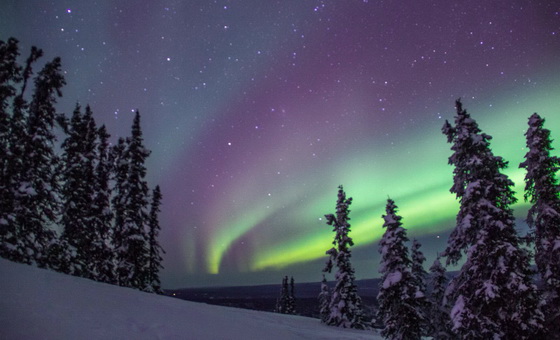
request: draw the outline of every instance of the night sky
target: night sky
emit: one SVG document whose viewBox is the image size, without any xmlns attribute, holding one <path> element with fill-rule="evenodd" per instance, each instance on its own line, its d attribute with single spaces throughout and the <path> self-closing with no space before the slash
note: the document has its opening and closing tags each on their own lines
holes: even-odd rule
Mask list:
<svg viewBox="0 0 560 340">
<path fill-rule="evenodd" d="M 535 111 L 545 118 L 560 150 L 560 1 L 379 1 L 375 0 L 117 1 L 50 1 L 2 0 L 0 6 L 0 39 L 18 38 L 25 58 L 32 44 L 45 50 L 43 61 L 61 56 L 67 83 L 57 109 L 70 115 L 76 103 L 91 105 L 98 124 L 106 124 L 114 142 L 120 136 L 129 136 L 134 110 L 140 110 L 146 147 L 153 150 L 147 164 L 149 186 L 161 185 L 164 198 L 160 218 L 165 270 L 161 274 L 163 288 L 196 286 L 280 283 L 283 275 L 293 275 L 297 282 L 318 281 L 333 235 L 323 216 L 335 210 L 337 187 L 340 183 L 354 200 L 351 209 L 354 264 L 358 278 L 378 277 L 377 242 L 383 231 L 381 217 L 387 197 L 395 199 L 410 237 L 420 239 L 429 264 L 444 247 L 459 205 L 451 193 L 452 169 L 446 162 L 451 152 L 441 129 L 445 119 L 453 119 L 455 99 L 460 97 L 483 131 L 493 136 L 492 151 L 511 162 L 507 174 L 515 181 L 520 204 L 514 206 L 520 229 L 527 206 L 522 202 L 523 172 L 517 166 L 523 159 L 527 118 Z"/>
</svg>

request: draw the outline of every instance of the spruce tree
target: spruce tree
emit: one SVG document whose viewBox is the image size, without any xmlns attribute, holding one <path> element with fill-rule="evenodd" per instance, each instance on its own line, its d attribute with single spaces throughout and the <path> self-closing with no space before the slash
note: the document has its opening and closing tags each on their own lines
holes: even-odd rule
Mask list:
<svg viewBox="0 0 560 340">
<path fill-rule="evenodd" d="M 289 310 L 288 304 L 289 298 L 288 278 L 286 275 L 282 280 L 280 297 L 277 300 L 277 302 L 275 310 L 276 313 L 287 314 L 288 314 Z"/>
<path fill-rule="evenodd" d="M 554 333 L 560 339 L 560 278 L 560 188 L 556 176 L 560 167 L 560 158 L 550 155 L 553 148 L 549 130 L 543 127 L 545 120 L 535 113 L 528 119 L 529 128 L 525 134 L 528 151 L 525 156 L 525 161 L 521 163 L 520 167 L 526 169 L 527 173 L 525 177 L 526 186 L 524 198 L 531 203 L 526 220 L 532 232 L 535 249 L 535 262 L 545 287 L 546 307 L 548 338 L 552 338 Z"/>
<path fill-rule="evenodd" d="M 331 296 L 330 307 L 330 314 L 325 323 L 329 325 L 346 328 L 366 329 L 370 327 L 364 319 L 361 304 L 361 299 L 358 294 L 355 282 L 354 270 L 350 262 L 351 256 L 350 247 L 354 245 L 352 238 L 348 235 L 350 231 L 349 214 L 349 207 L 352 201 L 352 197 L 347 199 L 341 184 L 338 191 L 338 197 L 336 207 L 336 215 L 332 214 L 325 215 L 328 225 L 332 226 L 335 233 L 333 244 L 335 246 L 326 252 L 329 258 L 323 271 L 330 273 L 334 265 L 338 268 L 335 277 L 336 283 Z"/>
<path fill-rule="evenodd" d="M 295 295 L 295 286 L 294 279 L 292 276 L 290 279 L 289 291 L 287 305 L 286 314 L 296 314 Z"/>
<path fill-rule="evenodd" d="M 10 259 L 15 260 L 16 254 L 15 248 L 17 243 L 17 232 L 15 228 L 14 217 L 14 196 L 15 192 L 14 187 L 14 162 L 18 161 L 13 157 L 11 148 L 12 144 L 15 140 L 15 131 L 12 131 L 12 125 L 14 121 L 13 113 L 9 113 L 16 108 L 13 107 L 17 92 L 17 88 L 23 80 L 22 73 L 22 67 L 16 62 L 19 55 L 18 42 L 15 38 L 11 38 L 6 42 L 0 40 L 0 256 Z M 23 138 L 23 134 L 18 134 L 16 138 Z"/>
<path fill-rule="evenodd" d="M 449 315 L 450 311 L 447 307 L 447 303 L 445 299 L 445 292 L 448 282 L 446 275 L 446 269 L 441 263 L 438 256 L 430 268 L 430 281 L 431 291 L 429 295 L 429 312 L 427 318 L 428 324 L 428 336 L 431 336 L 435 340 L 444 340 L 453 339 L 453 334 L 451 331 L 451 320 Z"/>
<path fill-rule="evenodd" d="M 413 277 L 414 283 L 417 290 L 416 297 L 418 305 L 418 311 L 422 317 L 422 335 L 427 336 L 428 322 L 427 317 L 429 310 L 429 303 L 426 296 L 427 288 L 426 279 L 428 274 L 422 264 L 427 260 L 420 249 L 421 245 L 416 239 L 413 239 L 411 250 L 411 273 Z"/>
<path fill-rule="evenodd" d="M 11 121 L 12 115 L 9 110 L 16 94 L 16 86 L 22 81 L 22 68 L 17 62 L 17 58 L 19 53 L 16 39 L 11 38 L 6 42 L 0 40 L 0 238 L 3 235 L 7 228 L 9 218 L 8 213 L 13 202 L 11 197 L 10 184 L 8 173 L 9 150 L 11 127 Z"/>
<path fill-rule="evenodd" d="M 99 281 L 113 284 L 117 284 L 114 262 L 114 258 L 113 227 L 112 229 L 113 214 L 110 203 L 111 195 L 111 190 L 109 185 L 111 172 L 110 153 L 108 138 L 110 137 L 103 124 L 96 132 L 98 140 L 96 154 L 96 163 L 93 183 L 94 187 L 94 193 L 92 209 L 93 213 L 92 228 L 95 232 L 95 239 L 92 245 L 92 252 L 95 258 L 93 268 L 96 275 L 95 279 Z"/>
<path fill-rule="evenodd" d="M 115 216 L 115 235 L 117 263 L 117 272 L 119 285 L 131 287 L 143 290 L 150 290 L 149 283 L 149 258 L 147 225 L 148 221 L 147 211 L 148 203 L 148 188 L 145 178 L 146 172 L 145 161 L 149 154 L 148 150 L 144 147 L 139 112 L 136 112 L 132 127 L 132 136 L 125 142 L 121 139 L 115 150 L 118 152 L 116 160 L 117 164 L 116 175 L 116 194 L 114 198 Z"/>
<path fill-rule="evenodd" d="M 521 248 L 520 240 L 514 227 L 514 218 L 510 205 L 516 201 L 512 188 L 513 184 L 501 171 L 508 165 L 501 157 L 494 156 L 490 148 L 490 136 L 481 132 L 477 124 L 462 107 L 461 101 L 456 101 L 455 127 L 446 121 L 442 129 L 452 147 L 453 153 L 448 162 L 454 166 L 454 182 L 450 191 L 456 194 L 460 201 L 460 208 L 457 218 L 456 228 L 452 231 L 444 255 L 448 257 L 448 262 L 455 264 L 461 259 L 463 253 L 467 253 L 467 258 L 459 273 L 451 282 L 448 290 L 449 296 L 454 302 L 451 314 L 454 332 L 461 338 L 526 339 L 533 338 L 542 329 L 543 316 L 539 309 L 539 299 L 535 286 L 532 282 L 528 252 Z"/>
<path fill-rule="evenodd" d="M 97 235 L 93 221 L 97 212 L 94 209 L 93 200 L 95 192 L 94 173 L 94 157 L 96 132 L 91 111 L 88 106 L 85 114 L 81 114 L 81 107 L 77 105 L 72 115 L 68 129 L 68 136 L 63 143 L 62 168 L 61 175 L 63 184 L 62 189 L 62 198 L 61 223 L 63 230 L 61 238 L 67 242 L 70 250 L 75 254 L 72 274 L 93 279 L 96 275 L 93 264 L 97 261 L 93 247 Z"/>
<path fill-rule="evenodd" d="M 129 167 L 129 163 L 127 158 L 126 151 L 128 140 L 121 137 L 118 140 L 117 144 L 111 147 L 110 152 L 110 162 L 112 171 L 111 174 L 111 181 L 113 181 L 111 204 L 114 215 L 113 245 L 116 253 L 120 251 L 124 241 L 124 224 L 126 215 L 125 206 L 128 189 L 127 186 Z M 121 280 L 116 267 L 117 282 Z"/>
<path fill-rule="evenodd" d="M 61 69 L 60 58 L 56 58 L 45 65 L 34 80 L 34 88 L 31 101 L 28 106 L 23 99 L 27 79 L 31 72 L 31 64 L 42 55 L 41 50 L 33 49 L 24 71 L 24 79 L 21 94 L 15 98 L 12 132 L 15 139 L 9 143 L 12 148 L 11 152 L 11 185 L 13 192 L 13 222 L 17 243 L 15 247 L 16 257 L 11 259 L 24 263 L 35 264 L 41 267 L 48 266 L 48 249 L 56 239 L 56 235 L 50 226 L 55 223 L 59 206 L 59 184 L 58 177 L 55 171 L 58 159 L 54 151 L 54 143 L 56 139 L 53 130 L 55 119 L 55 109 L 56 97 L 61 95 L 61 88 L 65 83 Z M 27 118 L 23 112 L 28 111 Z"/>
<path fill-rule="evenodd" d="M 321 284 L 321 289 L 320 293 L 318 297 L 319 303 L 319 312 L 321 323 L 326 323 L 330 315 L 330 307 L 329 309 L 330 304 L 331 294 L 325 275 L 323 277 Z"/>
<path fill-rule="evenodd" d="M 420 339 L 422 334 L 422 325 L 423 319 L 420 309 L 419 297 L 421 296 L 411 269 L 412 265 L 408 249 L 405 244 L 408 240 L 406 230 L 402 227 L 401 216 L 397 215 L 397 207 L 392 199 L 388 199 L 386 207 L 386 213 L 383 217 L 385 231 L 379 244 L 379 250 L 381 257 L 379 272 L 382 276 L 377 299 L 379 303 L 378 319 L 383 321 L 384 327 L 381 333 L 386 339 Z"/>
<path fill-rule="evenodd" d="M 160 210 L 161 201 L 162 197 L 160 187 L 156 186 L 157 187 L 153 190 L 151 206 L 148 223 L 149 227 L 149 282 L 149 289 L 157 294 L 162 293 L 161 284 L 159 277 L 159 272 L 163 267 L 161 263 L 163 259 L 162 260 L 161 254 L 165 252 L 158 242 L 158 239 L 160 228 L 158 217 Z"/>
</svg>

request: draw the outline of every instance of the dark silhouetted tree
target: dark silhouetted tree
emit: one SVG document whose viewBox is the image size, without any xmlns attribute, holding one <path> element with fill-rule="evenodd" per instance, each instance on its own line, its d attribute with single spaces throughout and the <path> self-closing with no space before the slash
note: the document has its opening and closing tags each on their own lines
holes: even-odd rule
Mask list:
<svg viewBox="0 0 560 340">
<path fill-rule="evenodd" d="M 93 247 L 97 240 L 98 233 L 93 222 L 97 213 L 94 208 L 95 183 L 94 179 L 96 139 L 97 134 L 90 107 L 86 107 L 86 113 L 82 115 L 80 106 L 77 105 L 71 118 L 67 133 L 67 137 L 62 144 L 63 153 L 61 170 L 62 184 L 62 198 L 61 223 L 63 230 L 61 238 L 67 242 L 71 251 L 76 254 L 73 261 L 74 267 L 71 271 L 72 274 L 92 279 L 96 277 L 94 265 L 98 259 Z"/>
<path fill-rule="evenodd" d="M 116 219 L 115 224 L 115 234 L 117 262 L 117 272 L 119 285 L 132 287 L 142 290 L 150 290 L 149 283 L 149 253 L 148 244 L 149 240 L 148 231 L 148 188 L 145 178 L 146 172 L 145 161 L 149 154 L 148 150 L 144 147 L 139 114 L 137 110 L 132 127 L 132 136 L 125 142 L 120 140 L 116 150 L 121 154 L 117 155 L 116 183 L 115 208 Z"/>
<path fill-rule="evenodd" d="M 14 212 L 14 199 L 17 168 L 18 156 L 13 154 L 13 143 L 17 141 L 17 147 L 21 148 L 21 140 L 25 134 L 14 130 L 13 126 L 16 119 L 23 121 L 21 103 L 18 109 L 20 117 L 15 117 L 15 101 L 17 97 L 21 101 L 20 95 L 16 96 L 17 90 L 23 80 L 22 72 L 23 68 L 16 62 L 19 55 L 18 40 L 11 38 L 6 42 L 0 40 L 0 256 L 10 259 L 15 260 L 19 257 L 16 252 L 17 240 L 17 234 Z M 24 123 L 20 122 L 21 130 L 24 131 Z"/>
<path fill-rule="evenodd" d="M 95 279 L 99 281 L 113 284 L 117 283 L 114 260 L 113 228 L 112 227 L 113 215 L 110 202 L 111 196 L 110 179 L 111 171 L 110 152 L 108 140 L 109 136 L 104 125 L 96 131 L 98 140 L 96 154 L 97 161 L 94 178 L 93 218 L 92 223 L 96 236 L 92 246 L 92 250 L 95 260 L 93 264 L 93 268 L 96 275 Z"/>
<path fill-rule="evenodd" d="M 280 297 L 277 300 L 275 311 L 278 313 L 284 314 L 288 314 L 289 310 L 288 304 L 289 302 L 289 298 L 288 277 L 286 276 L 282 278 L 281 291 Z"/>
<path fill-rule="evenodd" d="M 294 279 L 292 276 L 290 279 L 289 293 L 287 307 L 287 314 L 296 314 L 296 306 L 295 287 Z"/>
<path fill-rule="evenodd" d="M 160 230 L 158 215 L 159 215 L 162 196 L 159 185 L 153 191 L 150 211 L 148 223 L 149 229 L 149 273 L 149 289 L 156 293 L 162 293 L 161 288 L 161 283 L 159 277 L 159 271 L 164 268 L 161 263 L 163 259 L 161 256 L 165 252 L 159 243 L 158 238 Z"/>
<path fill-rule="evenodd" d="M 448 262 L 456 264 L 465 252 L 468 256 L 458 275 L 452 280 L 448 289 L 449 297 L 454 303 L 451 313 L 454 331 L 459 338 L 532 339 L 542 328 L 543 316 L 539 309 L 539 299 L 535 285 L 531 282 L 530 259 L 529 253 L 520 247 L 520 240 L 514 227 L 514 218 L 510 205 L 516 202 L 512 188 L 513 182 L 500 171 L 508 165 L 501 157 L 494 156 L 490 148 L 490 136 L 481 132 L 477 124 L 462 107 L 461 101 L 456 101 L 455 127 L 446 121 L 442 130 L 451 146 L 453 153 L 448 162 L 454 166 L 454 182 L 450 191 L 456 194 L 460 201 L 460 209 L 457 216 L 456 227 L 451 234 L 444 255 L 448 257 Z"/>
<path fill-rule="evenodd" d="M 11 231 L 16 244 L 11 246 L 12 260 L 29 264 L 36 264 L 41 267 L 47 266 L 49 248 L 56 239 L 56 233 L 49 227 L 55 223 L 59 206 L 59 189 L 58 178 L 55 171 L 58 159 L 54 152 L 55 136 L 53 132 L 56 97 L 61 95 L 61 89 L 65 82 L 62 74 L 59 57 L 47 63 L 34 80 L 33 94 L 29 105 L 24 101 L 23 96 L 31 71 L 31 65 L 43 54 L 39 49 L 32 48 L 31 56 L 27 60 L 20 94 L 15 97 L 11 128 L 10 152 L 8 160 L 10 189 L 12 202 L 10 214 Z"/>
</svg>

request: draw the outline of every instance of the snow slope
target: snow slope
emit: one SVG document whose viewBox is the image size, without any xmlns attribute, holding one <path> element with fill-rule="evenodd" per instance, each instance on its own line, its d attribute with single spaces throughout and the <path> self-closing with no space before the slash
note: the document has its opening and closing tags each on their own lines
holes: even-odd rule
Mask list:
<svg viewBox="0 0 560 340">
<path fill-rule="evenodd" d="M 146 293 L 131 289 L 109 285 L 16 263 L 0 259 L 0 338 L 7 339 L 210 339 L 267 339 L 382 339 L 371 331 L 340 329 L 323 325 L 316 319 L 202 304 Z"/>
</svg>

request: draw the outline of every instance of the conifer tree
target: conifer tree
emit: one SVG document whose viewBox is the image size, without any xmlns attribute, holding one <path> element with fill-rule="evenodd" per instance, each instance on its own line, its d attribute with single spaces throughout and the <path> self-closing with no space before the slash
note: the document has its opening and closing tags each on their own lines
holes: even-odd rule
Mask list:
<svg viewBox="0 0 560 340">
<path fill-rule="evenodd" d="M 381 333 L 386 339 L 420 339 L 422 334 L 422 325 L 423 319 L 420 309 L 419 297 L 420 293 L 411 270 L 412 264 L 408 250 L 405 244 L 408 240 L 406 230 L 402 227 L 401 216 L 397 215 L 397 207 L 392 199 L 388 199 L 386 207 L 386 213 L 383 217 L 385 231 L 379 244 L 379 251 L 381 255 L 381 260 L 379 271 L 382 275 L 379 291 L 377 298 L 379 303 L 378 319 L 383 321 L 384 327 Z"/>
<path fill-rule="evenodd" d="M 146 174 L 145 161 L 149 154 L 148 150 L 144 148 L 142 133 L 140 125 L 140 116 L 137 110 L 132 127 L 132 136 L 125 142 L 121 140 L 117 146 L 117 165 L 116 173 L 117 179 L 115 200 L 115 235 L 117 262 L 117 272 L 119 285 L 133 287 L 142 290 L 149 290 L 149 258 L 147 226 L 148 220 L 147 212 L 148 202 L 148 187 L 144 178 Z"/>
<path fill-rule="evenodd" d="M 287 305 L 286 314 L 296 314 L 295 295 L 295 286 L 294 279 L 295 278 L 291 277 L 290 282 L 288 298 Z"/>
<path fill-rule="evenodd" d="M 13 156 L 11 152 L 11 145 L 16 136 L 12 128 L 14 118 L 10 111 L 13 107 L 17 92 L 17 88 L 23 80 L 22 73 L 22 67 L 16 62 L 19 55 L 18 42 L 15 38 L 11 38 L 6 42 L 0 40 L 0 256 L 10 259 L 15 260 L 16 255 L 15 248 L 17 243 L 17 239 L 14 221 L 14 195 L 15 191 L 13 187 L 14 181 L 14 164 L 17 160 Z M 18 138 L 23 137 L 23 134 L 17 134 Z"/>
<path fill-rule="evenodd" d="M 94 271 L 96 275 L 95 279 L 99 281 L 113 284 L 117 283 L 114 264 L 114 249 L 112 223 L 113 215 L 110 204 L 111 190 L 109 185 L 111 170 L 109 145 L 108 140 L 109 136 L 104 125 L 96 131 L 98 140 L 96 153 L 97 162 L 95 170 L 94 181 L 93 219 L 92 224 L 96 234 L 96 238 L 92 245 L 92 252 L 95 254 Z"/>
<path fill-rule="evenodd" d="M 427 288 L 426 279 L 428 274 L 422 264 L 427 260 L 420 249 L 421 245 L 415 238 L 413 241 L 411 248 L 411 273 L 413 277 L 414 283 L 417 290 L 416 297 L 418 305 L 418 311 L 422 317 L 422 335 L 427 336 L 428 322 L 427 318 L 429 310 L 429 303 L 426 296 Z"/>
<path fill-rule="evenodd" d="M 329 307 L 331 302 L 331 292 L 327 283 L 327 279 L 323 273 L 323 279 L 321 282 L 321 291 L 318 296 L 319 302 L 319 315 L 321 319 L 321 323 L 326 323 L 329 318 L 330 312 L 331 312 Z"/>
<path fill-rule="evenodd" d="M 16 86 L 22 79 L 21 75 L 22 69 L 17 62 L 17 58 L 19 53 L 16 39 L 11 38 L 6 42 L 0 40 L 0 226 L 6 226 L 8 222 L 7 210 L 6 207 L 11 206 L 10 190 L 7 171 L 8 171 L 9 147 L 11 125 L 11 116 L 9 108 L 16 94 Z M 1 227 L 0 234 L 6 229 Z"/>
<path fill-rule="evenodd" d="M 288 314 L 289 310 L 288 304 L 289 298 L 288 278 L 286 275 L 282 280 L 281 290 L 281 294 L 277 301 L 275 311 L 278 313 L 284 314 Z"/>
<path fill-rule="evenodd" d="M 510 205 L 516 201 L 512 188 L 513 184 L 501 171 L 508 165 L 502 158 L 493 155 L 490 148 L 490 136 L 481 132 L 477 124 L 462 107 L 461 101 L 456 101 L 455 127 L 446 121 L 442 129 L 452 147 L 453 153 L 448 162 L 454 166 L 454 182 L 450 191 L 456 194 L 460 201 L 460 208 L 457 218 L 456 228 L 452 231 L 444 255 L 448 257 L 448 263 L 457 264 L 463 253 L 467 253 L 467 259 L 459 273 L 451 282 L 448 290 L 450 299 L 455 302 L 451 312 L 453 330 L 459 338 L 528 339 L 533 338 L 542 328 L 543 316 L 539 309 L 539 298 L 534 284 L 532 283 L 528 252 L 520 247 L 520 240 L 514 227 L 514 218 Z"/>
<path fill-rule="evenodd" d="M 162 197 L 160 187 L 156 186 L 157 187 L 153 190 L 151 206 L 148 223 L 149 227 L 149 289 L 157 294 L 162 293 L 161 289 L 161 285 L 159 277 L 159 270 L 163 268 L 161 263 L 163 259 L 162 260 L 161 254 L 165 252 L 158 242 L 158 239 L 160 228 L 158 217 L 160 210 L 161 201 Z"/>
<path fill-rule="evenodd" d="M 321 284 L 321 289 L 320 293 L 318 297 L 319 303 L 319 309 L 320 319 L 322 323 L 326 323 L 329 317 L 330 313 L 330 307 L 329 309 L 331 296 L 330 290 L 325 276 L 323 273 L 323 278 Z"/>
<path fill-rule="evenodd" d="M 323 271 L 330 273 L 334 265 L 338 268 L 335 277 L 336 283 L 331 296 L 330 307 L 330 314 L 325 323 L 329 325 L 346 328 L 367 329 L 369 326 L 363 317 L 363 313 L 361 305 L 361 299 L 358 294 L 355 282 L 354 270 L 350 262 L 351 256 L 350 247 L 354 245 L 352 238 L 348 235 L 350 231 L 349 214 L 349 206 L 352 202 L 352 198 L 347 198 L 341 184 L 338 191 L 338 197 L 336 207 L 336 215 L 332 214 L 325 215 L 328 225 L 332 226 L 335 233 L 335 237 L 333 243 L 334 247 L 326 252 L 329 258 Z"/>
<path fill-rule="evenodd" d="M 411 250 L 411 272 L 414 278 L 416 284 L 423 296 L 425 296 L 426 288 L 426 281 L 427 273 L 422 264 L 427 260 L 420 249 L 421 245 L 416 239 L 413 239 Z"/>
<path fill-rule="evenodd" d="M 429 324 L 428 331 L 428 336 L 431 336 L 435 340 L 444 340 L 453 339 L 453 334 L 451 331 L 451 321 L 449 315 L 450 311 L 447 307 L 447 303 L 445 299 L 445 291 L 447 287 L 448 280 L 446 276 L 446 269 L 441 263 L 438 257 L 430 268 L 430 280 L 431 292 L 429 295 L 429 311 L 427 319 Z"/>
<path fill-rule="evenodd" d="M 535 263 L 545 286 L 547 325 L 548 333 L 547 338 L 551 338 L 555 334 L 560 339 L 560 280 L 560 188 L 556 176 L 560 167 L 560 158 L 550 155 L 553 148 L 549 130 L 544 128 L 545 120 L 535 113 L 529 119 L 527 133 L 525 133 L 528 151 L 525 156 L 525 161 L 520 164 L 520 168 L 525 168 L 527 172 L 525 179 L 525 200 L 531 203 L 526 220 L 532 232 L 535 249 Z"/>
<path fill-rule="evenodd" d="M 54 125 L 56 96 L 61 96 L 61 89 L 65 82 L 61 72 L 60 58 L 56 58 L 45 65 L 34 80 L 34 88 L 31 101 L 28 106 L 24 101 L 23 96 L 28 78 L 31 73 L 31 64 L 43 54 L 40 50 L 33 48 L 24 71 L 24 78 L 21 94 L 15 98 L 12 132 L 16 140 L 11 141 L 11 158 L 14 162 L 10 165 L 11 185 L 13 192 L 13 220 L 17 242 L 14 260 L 43 267 L 48 265 L 48 249 L 55 239 L 56 235 L 49 226 L 55 223 L 59 204 L 58 194 L 59 190 L 58 178 L 55 171 L 58 159 L 54 152 L 54 143 L 56 138 L 52 130 Z M 24 114 L 25 109 L 28 113 L 26 118 Z"/>
<path fill-rule="evenodd" d="M 111 204 L 114 214 L 114 226 L 113 243 L 115 251 L 116 252 L 120 250 L 123 243 L 125 215 L 126 214 L 125 207 L 127 192 L 127 185 L 129 168 L 129 164 L 126 152 L 128 141 L 122 137 L 118 139 L 118 143 L 110 149 L 110 163 L 113 170 L 111 173 L 111 179 L 114 183 L 112 190 L 112 195 Z M 117 281 L 121 280 L 116 271 Z"/>
<path fill-rule="evenodd" d="M 70 250 L 75 254 L 73 262 L 75 267 L 71 270 L 72 274 L 92 279 L 96 276 L 93 267 L 96 260 L 95 253 L 92 248 L 96 240 L 96 232 L 93 220 L 97 212 L 93 210 L 93 198 L 95 193 L 94 172 L 95 145 L 96 133 L 90 108 L 88 106 L 85 114 L 81 114 L 81 109 L 78 104 L 73 113 L 68 129 L 68 136 L 63 143 L 62 168 L 61 175 L 63 184 L 62 189 L 62 197 L 61 224 L 64 228 L 61 238 L 67 242 Z"/>
</svg>

